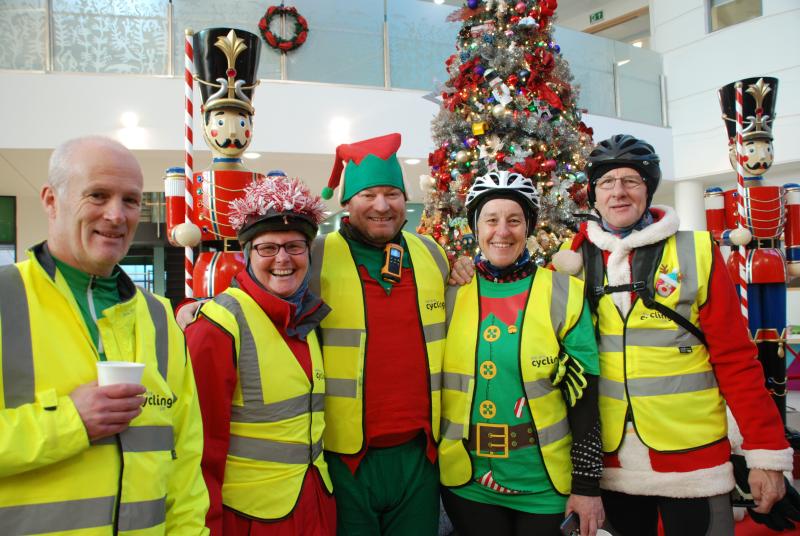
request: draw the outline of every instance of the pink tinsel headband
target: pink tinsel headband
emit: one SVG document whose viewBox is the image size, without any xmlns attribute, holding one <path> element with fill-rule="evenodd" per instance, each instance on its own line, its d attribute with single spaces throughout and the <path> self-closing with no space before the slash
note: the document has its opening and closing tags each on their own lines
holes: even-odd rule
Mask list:
<svg viewBox="0 0 800 536">
<path fill-rule="evenodd" d="M 304 216 L 318 225 L 325 218 L 325 206 L 318 195 L 312 195 L 310 189 L 297 178 L 290 179 L 286 177 L 276 176 L 270 176 L 253 184 L 244 189 L 244 196 L 232 202 L 229 215 L 230 224 L 238 233 L 249 219 L 251 221 L 259 216 L 265 216 L 269 211 L 286 214 L 294 214 Z"/>
</svg>

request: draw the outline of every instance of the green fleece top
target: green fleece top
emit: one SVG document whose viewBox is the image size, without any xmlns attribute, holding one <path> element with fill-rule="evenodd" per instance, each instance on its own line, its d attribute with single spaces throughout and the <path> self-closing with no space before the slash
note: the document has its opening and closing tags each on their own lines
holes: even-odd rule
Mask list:
<svg viewBox="0 0 800 536">
<path fill-rule="evenodd" d="M 104 310 L 119 303 L 120 299 L 117 283 L 120 270 L 117 266 L 110 277 L 95 276 L 88 274 L 61 261 L 54 257 L 57 268 L 65 279 L 77 303 L 92 340 L 102 361 L 106 359 L 96 322 L 103 314 Z"/>
</svg>

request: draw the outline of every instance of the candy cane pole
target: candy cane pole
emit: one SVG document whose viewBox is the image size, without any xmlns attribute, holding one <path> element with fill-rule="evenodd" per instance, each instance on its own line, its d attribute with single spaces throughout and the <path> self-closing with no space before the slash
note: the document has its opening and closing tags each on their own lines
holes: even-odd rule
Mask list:
<svg viewBox="0 0 800 536">
<path fill-rule="evenodd" d="M 736 115 L 736 143 L 737 163 L 736 167 L 738 186 L 738 202 L 739 228 L 746 228 L 746 216 L 744 204 L 745 187 L 744 186 L 744 177 L 743 130 L 743 98 L 742 83 L 738 81 L 735 85 L 736 105 L 735 104 Z M 744 245 L 739 245 L 738 251 L 740 256 L 739 275 L 739 282 L 741 313 L 747 322 L 748 316 L 747 283 L 746 271 L 747 253 Z"/>
<path fill-rule="evenodd" d="M 190 28 L 185 33 L 185 152 L 185 223 L 192 223 L 193 203 L 192 189 L 193 175 L 193 41 L 193 32 Z M 185 247 L 185 296 L 189 298 L 193 297 L 193 247 Z"/>
</svg>

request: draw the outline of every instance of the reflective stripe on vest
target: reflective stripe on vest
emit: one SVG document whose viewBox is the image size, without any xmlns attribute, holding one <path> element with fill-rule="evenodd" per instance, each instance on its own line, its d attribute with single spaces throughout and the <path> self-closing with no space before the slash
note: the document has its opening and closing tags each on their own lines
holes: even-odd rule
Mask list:
<svg viewBox="0 0 800 536">
<path fill-rule="evenodd" d="M 150 315 L 155 327 L 155 349 L 159 372 L 165 380 L 167 377 L 168 369 L 169 343 L 166 310 L 163 304 L 149 292 L 143 291 Z"/>
<path fill-rule="evenodd" d="M 603 451 L 616 452 L 623 437 L 629 405 L 637 433 L 644 444 L 653 449 L 665 452 L 691 450 L 717 441 L 726 434 L 724 402 L 720 394 L 706 348 L 694 335 L 657 311 L 645 307 L 640 299 L 636 299 L 623 323 L 611 297 L 605 294 L 598 303 L 599 341 L 602 375 L 599 386 Z M 655 261 L 653 287 L 659 289 L 659 277 L 669 277 L 674 284 L 664 285 L 654 299 L 675 311 L 699 327 L 699 308 L 706 302 L 712 263 L 712 245 L 708 233 L 680 231 L 664 242 L 661 258 Z M 665 413 L 682 415 L 682 419 L 663 419 Z"/>
<path fill-rule="evenodd" d="M 309 288 L 320 296 L 334 311 L 321 322 L 321 335 L 326 377 L 326 409 L 337 418 L 327 423 L 325 434 L 325 449 L 338 453 L 351 454 L 359 451 L 363 443 L 363 374 L 367 340 L 365 302 L 361 279 L 346 239 L 338 232 L 316 238 L 313 244 Z M 414 281 L 417 289 L 418 316 L 425 345 L 431 393 L 431 426 L 435 440 L 439 435 L 440 393 L 443 379 L 440 371 L 446 333 L 444 306 L 444 289 L 449 273 L 447 260 L 437 245 L 428 238 L 404 232 L 408 254 L 412 260 Z"/>
<path fill-rule="evenodd" d="M 32 534 L 63 532 L 111 525 L 112 521 L 111 517 L 116 500 L 115 496 L 5 507 L 0 507 L 0 526 L 4 527 L 3 534 L 9 536 Z M 118 527 L 120 531 L 142 530 L 162 524 L 166 519 L 166 497 L 147 501 L 127 502 L 120 504 Z"/>
<path fill-rule="evenodd" d="M 288 443 L 264 439 L 231 435 L 228 452 L 231 455 L 254 460 L 287 464 L 311 464 L 316 460 L 322 451 L 322 444 L 321 440 L 311 445 Z"/>
<path fill-rule="evenodd" d="M 247 413 L 253 405 L 263 405 L 263 391 L 261 381 L 261 375 L 258 360 L 258 353 L 252 331 L 242 309 L 241 305 L 236 298 L 223 292 L 214 298 L 215 302 L 226 309 L 233 315 L 238 327 L 237 348 L 238 353 L 237 362 L 238 375 L 244 406 L 237 409 L 238 414 L 246 416 L 243 422 L 253 422 L 252 417 L 246 417 Z M 306 413 L 309 404 L 305 405 Z"/>
<path fill-rule="evenodd" d="M 310 412 L 324 412 L 324 394 L 310 394 L 310 405 L 308 395 L 301 395 L 285 401 L 266 404 L 253 403 L 244 407 L 236 406 L 231 407 L 231 420 L 236 422 L 249 423 L 268 423 L 281 421 Z"/>
<path fill-rule="evenodd" d="M 129 452 L 170 451 L 174 449 L 174 435 L 172 426 L 134 426 L 118 434 L 124 451 Z M 102 445 L 112 445 L 116 444 L 116 436 L 111 436 L 90 442 L 93 446 Z"/>
<path fill-rule="evenodd" d="M 116 496 L 104 497 L 4 507 L 0 507 L 0 527 L 3 527 L 3 534 L 9 536 L 46 533 L 63 532 L 111 525 Z"/>
<path fill-rule="evenodd" d="M 119 531 L 125 531 L 139 530 L 156 526 L 165 522 L 166 518 L 166 497 L 145 501 L 137 501 L 125 502 L 120 505 L 119 516 Z"/>
<path fill-rule="evenodd" d="M 541 269 L 537 271 L 532 281 L 520 331 L 520 372 L 538 443 L 547 473 L 555 489 L 562 494 L 569 494 L 571 474 L 571 435 L 566 407 L 560 392 L 550 382 L 551 368 L 543 366 L 534 366 L 532 356 L 539 355 L 552 356 L 554 364 L 560 351 L 560 342 L 566 334 L 579 320 L 584 302 L 582 283 L 574 278 Z M 443 382 L 442 438 L 439 448 L 441 482 L 448 486 L 461 486 L 472 478 L 472 464 L 465 446 L 471 409 L 474 402 L 475 371 L 478 363 L 475 332 L 479 327 L 478 308 L 479 280 L 475 279 L 470 283 L 460 288 L 454 302 L 454 315 L 449 326 L 444 365 Z"/>
<path fill-rule="evenodd" d="M 663 377 L 630 379 L 626 382 L 630 396 L 644 397 L 649 396 L 658 396 L 701 391 L 717 387 L 716 377 L 712 371 L 707 371 L 696 373 Z M 625 401 L 625 383 L 616 381 L 606 378 L 601 378 L 599 388 L 601 395 Z"/>
<path fill-rule="evenodd" d="M 0 268 L 0 313 L 2 349 L 3 395 L 6 408 L 14 408 L 35 401 L 33 357 L 30 326 L 29 311 L 24 284 L 19 271 L 15 264 Z"/>
</svg>

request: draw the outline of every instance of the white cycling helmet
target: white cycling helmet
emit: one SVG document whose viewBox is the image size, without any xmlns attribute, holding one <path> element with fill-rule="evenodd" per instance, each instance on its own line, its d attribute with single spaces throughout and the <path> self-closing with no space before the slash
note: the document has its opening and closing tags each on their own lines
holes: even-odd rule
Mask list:
<svg viewBox="0 0 800 536">
<path fill-rule="evenodd" d="M 520 174 L 512 171 L 506 170 L 502 171 L 493 171 L 476 179 L 468 192 L 466 199 L 467 218 L 474 231 L 477 231 L 477 216 L 480 208 L 489 200 L 495 198 L 503 198 L 515 200 L 519 203 L 525 212 L 527 220 L 528 236 L 532 233 L 537 220 L 539 207 L 539 194 L 532 181 Z"/>
</svg>

